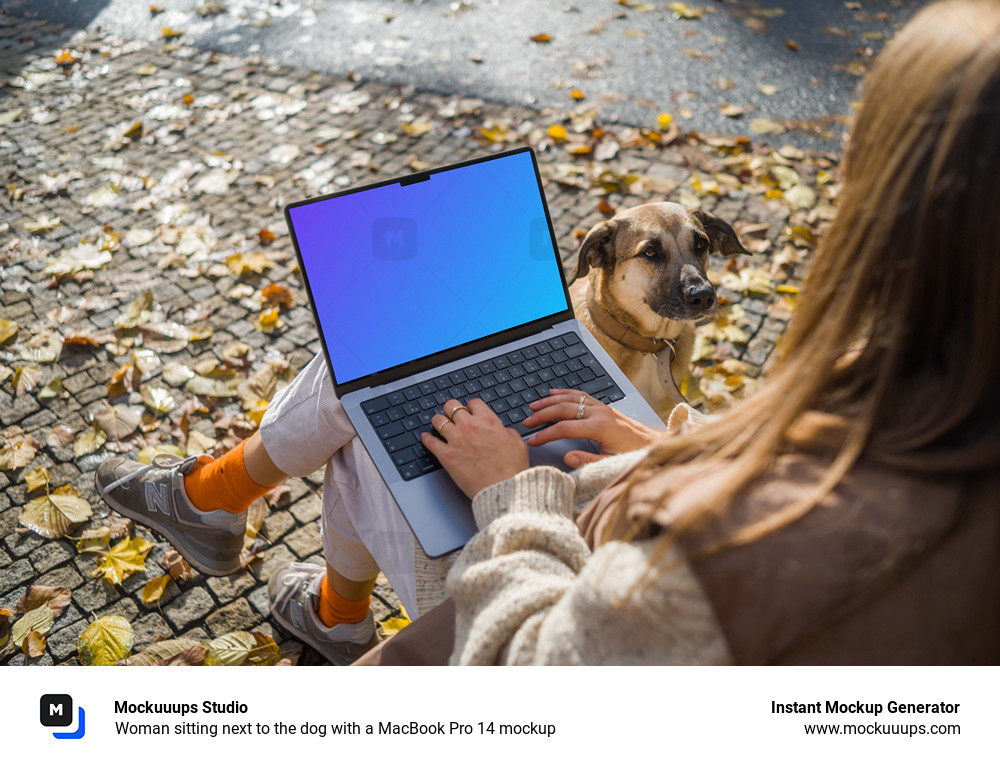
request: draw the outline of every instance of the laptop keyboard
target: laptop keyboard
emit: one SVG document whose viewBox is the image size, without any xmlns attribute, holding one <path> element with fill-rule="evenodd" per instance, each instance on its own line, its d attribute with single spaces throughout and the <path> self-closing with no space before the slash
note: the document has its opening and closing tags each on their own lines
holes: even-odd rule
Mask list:
<svg viewBox="0 0 1000 766">
<path fill-rule="evenodd" d="M 410 480 L 439 469 L 441 464 L 421 445 L 420 434 L 432 430 L 431 419 L 450 398 L 464 402 L 477 397 L 488 404 L 506 426 L 514 428 L 524 436 L 547 427 L 526 428 L 521 421 L 532 413 L 528 404 L 549 394 L 551 388 L 579 389 L 608 404 L 625 396 L 575 333 L 568 333 L 549 340 L 538 342 L 445 375 L 437 376 L 363 402 L 361 406 L 404 480 Z"/>
</svg>

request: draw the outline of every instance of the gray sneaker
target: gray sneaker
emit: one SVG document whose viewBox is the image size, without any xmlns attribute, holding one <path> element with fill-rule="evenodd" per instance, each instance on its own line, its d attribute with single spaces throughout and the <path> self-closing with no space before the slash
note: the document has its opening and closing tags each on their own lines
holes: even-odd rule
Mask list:
<svg viewBox="0 0 1000 766">
<path fill-rule="evenodd" d="M 247 514 L 234 514 L 224 510 L 201 511 L 193 505 L 186 494 L 183 478 L 196 464 L 198 456 L 185 459 L 170 454 L 158 454 L 149 465 L 121 457 L 111 458 L 103 462 L 96 471 L 95 485 L 99 495 L 113 510 L 162 534 L 193 567 L 204 574 L 220 576 L 233 573 L 240 568 L 240 555 L 243 545 Z"/>
<path fill-rule="evenodd" d="M 356 623 L 342 623 L 332 628 L 328 627 L 320 620 L 315 608 L 325 567 L 302 562 L 293 562 L 272 573 L 268 587 L 272 615 L 285 630 L 314 648 L 334 665 L 348 665 L 358 659 L 379 642 L 371 610 L 363 621 Z"/>
</svg>

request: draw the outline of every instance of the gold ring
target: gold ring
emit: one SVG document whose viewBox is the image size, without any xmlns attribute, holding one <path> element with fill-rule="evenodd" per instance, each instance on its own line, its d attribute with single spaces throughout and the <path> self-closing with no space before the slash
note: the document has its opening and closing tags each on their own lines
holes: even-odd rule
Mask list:
<svg viewBox="0 0 1000 766">
<path fill-rule="evenodd" d="M 434 425 L 435 430 L 443 437 L 443 426 L 447 424 L 452 424 L 451 420 L 446 418 L 446 420 L 437 425 Z"/>
<path fill-rule="evenodd" d="M 446 418 L 447 416 L 450 421 L 453 421 L 454 416 L 456 412 L 460 410 L 464 410 L 471 415 L 471 411 L 469 410 L 467 406 L 461 404 L 452 409 L 451 413 L 446 414 Z"/>
<path fill-rule="evenodd" d="M 583 419 L 585 412 L 585 396 L 581 394 L 578 404 L 576 415 L 576 419 Z"/>
</svg>

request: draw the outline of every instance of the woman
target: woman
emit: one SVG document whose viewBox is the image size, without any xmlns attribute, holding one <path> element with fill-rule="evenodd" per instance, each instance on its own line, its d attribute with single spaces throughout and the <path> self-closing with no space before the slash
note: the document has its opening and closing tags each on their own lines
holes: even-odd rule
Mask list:
<svg viewBox="0 0 1000 766">
<path fill-rule="evenodd" d="M 447 580 L 457 613 L 453 661 L 481 663 L 595 662 L 894 663 L 994 663 L 1000 660 L 1000 570 L 994 556 L 1000 542 L 1000 396 L 1000 53 L 1000 3 L 960 0 L 931 6 L 916 15 L 879 57 L 847 150 L 838 213 L 818 252 L 777 365 L 763 388 L 719 420 L 634 453 L 600 461 L 570 475 L 545 467 L 528 469 L 526 447 L 479 401 L 434 422 L 446 440 L 426 435 L 424 442 L 471 498 L 481 531 L 460 555 Z M 534 406 L 540 421 L 559 421 L 535 441 L 589 434 L 615 453 L 651 440 L 595 402 L 584 400 L 588 417 L 577 422 L 578 392 L 560 392 Z"/>
</svg>

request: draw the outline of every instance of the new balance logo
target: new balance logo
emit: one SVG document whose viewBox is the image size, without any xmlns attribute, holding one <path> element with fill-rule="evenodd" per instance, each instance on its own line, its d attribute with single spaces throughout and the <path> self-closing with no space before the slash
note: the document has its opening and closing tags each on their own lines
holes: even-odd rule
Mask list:
<svg viewBox="0 0 1000 766">
<path fill-rule="evenodd" d="M 152 512 L 156 511 L 166 516 L 170 516 L 169 505 L 169 484 L 165 483 L 158 485 L 148 481 L 145 487 L 145 497 L 148 511 Z"/>
</svg>

